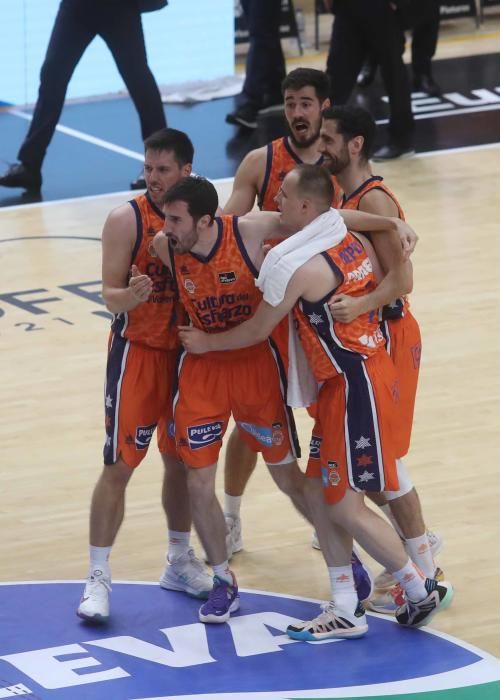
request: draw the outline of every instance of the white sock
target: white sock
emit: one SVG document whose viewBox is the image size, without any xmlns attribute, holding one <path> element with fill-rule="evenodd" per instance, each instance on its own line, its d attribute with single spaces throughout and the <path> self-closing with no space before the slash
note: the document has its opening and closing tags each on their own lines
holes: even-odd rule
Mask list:
<svg viewBox="0 0 500 700">
<path fill-rule="evenodd" d="M 232 496 L 226 493 L 224 495 L 224 514 L 231 517 L 236 518 L 240 518 L 240 511 L 242 496 Z"/>
<path fill-rule="evenodd" d="M 404 536 L 396 520 L 393 515 L 389 504 L 387 502 L 385 505 L 379 506 L 394 528 L 401 539 L 404 540 Z"/>
<path fill-rule="evenodd" d="M 409 555 L 412 560 L 425 575 L 428 578 L 434 578 L 436 568 L 433 557 L 428 538 L 427 533 L 425 533 L 421 536 L 405 540 L 406 548 Z"/>
<path fill-rule="evenodd" d="M 328 567 L 331 587 L 331 594 L 336 606 L 352 615 L 358 604 L 358 596 L 355 588 L 352 565 L 340 567 Z"/>
<path fill-rule="evenodd" d="M 407 562 L 403 568 L 395 572 L 391 572 L 394 577 L 399 583 L 407 595 L 408 599 L 414 602 L 420 601 L 427 597 L 428 593 L 425 587 L 425 576 L 409 558 Z"/>
<path fill-rule="evenodd" d="M 177 558 L 187 553 L 189 548 L 190 536 L 190 531 L 185 532 L 179 531 L 168 530 L 168 556 L 169 560 Z"/>
<path fill-rule="evenodd" d="M 226 581 L 231 584 L 233 584 L 233 577 L 231 572 L 229 568 L 229 564 L 227 560 L 218 565 L 213 566 L 214 575 L 221 579 Z"/>
<path fill-rule="evenodd" d="M 89 574 L 97 576 L 102 575 L 106 576 L 110 578 L 111 574 L 109 563 L 109 558 L 112 548 L 111 546 L 101 547 L 91 545 L 89 546 L 90 564 L 90 569 Z"/>
</svg>

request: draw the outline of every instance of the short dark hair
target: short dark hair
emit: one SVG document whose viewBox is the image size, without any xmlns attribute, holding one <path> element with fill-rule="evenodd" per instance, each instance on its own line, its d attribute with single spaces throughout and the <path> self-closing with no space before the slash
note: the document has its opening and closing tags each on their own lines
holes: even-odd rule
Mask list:
<svg viewBox="0 0 500 700">
<path fill-rule="evenodd" d="M 349 140 L 357 136 L 362 136 L 364 140 L 361 155 L 365 160 L 369 159 L 371 155 L 376 132 L 376 124 L 371 114 L 365 109 L 361 107 L 352 105 L 343 105 L 339 106 L 325 108 L 322 112 L 323 119 L 328 120 L 333 120 L 337 122 L 337 131 Z"/>
<path fill-rule="evenodd" d="M 323 71 L 311 68 L 297 68 L 288 73 L 282 82 L 282 93 L 284 96 L 286 89 L 298 90 L 310 86 L 314 88 L 318 100 L 322 102 L 330 96 L 330 83 L 328 75 Z"/>
<path fill-rule="evenodd" d="M 171 128 L 164 128 L 152 134 L 144 140 L 144 146 L 145 150 L 160 151 L 171 151 L 179 167 L 192 163 L 194 158 L 194 147 L 189 137 L 185 132 Z"/>
<path fill-rule="evenodd" d="M 167 191 L 163 200 L 163 205 L 179 201 L 184 201 L 187 205 L 189 213 L 196 222 L 203 216 L 209 215 L 212 222 L 218 207 L 218 197 L 217 192 L 214 186 L 210 181 L 203 177 L 197 176 L 188 176 L 182 178 Z"/>
<path fill-rule="evenodd" d="M 315 200 L 325 211 L 330 208 L 333 199 L 334 189 L 331 177 L 325 168 L 319 165 L 307 164 L 300 164 L 293 169 L 298 174 L 297 181 L 297 188 L 300 194 Z"/>
</svg>

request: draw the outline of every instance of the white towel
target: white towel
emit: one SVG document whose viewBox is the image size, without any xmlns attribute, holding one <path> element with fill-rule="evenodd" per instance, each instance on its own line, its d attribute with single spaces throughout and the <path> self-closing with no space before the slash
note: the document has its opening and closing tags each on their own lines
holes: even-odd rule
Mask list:
<svg viewBox="0 0 500 700">
<path fill-rule="evenodd" d="M 283 299 L 290 279 L 296 270 L 316 255 L 338 244 L 348 233 L 343 220 L 336 210 L 331 209 L 318 217 L 302 230 L 286 239 L 268 252 L 262 266 L 256 283 L 263 293 L 264 300 L 272 306 L 277 306 Z M 292 314 L 289 314 L 289 339 L 288 343 L 289 357 L 287 403 L 290 407 L 306 407 L 317 401 L 318 386 L 296 332 Z"/>
</svg>

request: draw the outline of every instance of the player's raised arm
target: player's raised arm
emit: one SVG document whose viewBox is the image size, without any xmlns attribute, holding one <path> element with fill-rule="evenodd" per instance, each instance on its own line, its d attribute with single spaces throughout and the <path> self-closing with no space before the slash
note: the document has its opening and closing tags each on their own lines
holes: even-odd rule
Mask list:
<svg viewBox="0 0 500 700">
<path fill-rule="evenodd" d="M 344 209 L 339 209 L 339 213 L 343 218 L 347 228 L 353 231 L 368 232 L 376 234 L 386 232 L 395 232 L 399 235 L 400 242 L 405 258 L 409 258 L 415 247 L 418 240 L 417 234 L 409 224 L 394 216 L 382 216 L 364 211 Z"/>
<path fill-rule="evenodd" d="M 265 171 L 266 161 L 266 147 L 254 150 L 247 154 L 239 166 L 235 176 L 231 195 L 223 208 L 223 213 L 241 216 L 250 212 L 253 208 L 260 189 L 260 179 Z"/>
</svg>

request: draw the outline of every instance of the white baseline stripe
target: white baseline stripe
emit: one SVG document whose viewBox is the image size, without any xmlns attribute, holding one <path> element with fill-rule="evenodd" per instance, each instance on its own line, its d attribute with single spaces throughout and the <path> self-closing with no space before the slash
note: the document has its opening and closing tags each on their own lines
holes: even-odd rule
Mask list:
<svg viewBox="0 0 500 700">
<path fill-rule="evenodd" d="M 144 154 L 133 151 L 116 145 L 112 143 L 77 130 L 59 124 L 55 127 L 57 131 L 111 151 L 131 158 L 143 162 L 144 160 Z M 32 119 L 32 115 L 28 113 L 17 110 L 9 110 L 8 113 L 21 118 L 31 121 Z"/>
<path fill-rule="evenodd" d="M 500 102 L 487 105 L 461 108 L 451 111 L 449 107 L 441 111 L 420 113 L 414 114 L 414 119 L 417 120 L 446 117 L 464 114 L 496 110 L 500 110 Z M 376 120 L 376 125 L 381 125 L 389 123 L 389 119 Z"/>
</svg>

